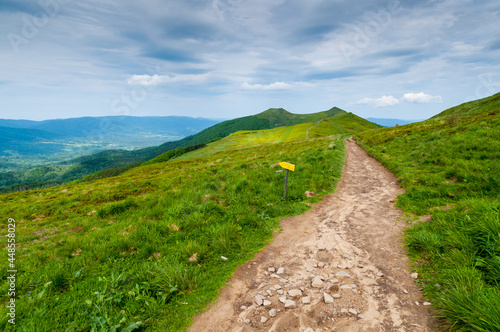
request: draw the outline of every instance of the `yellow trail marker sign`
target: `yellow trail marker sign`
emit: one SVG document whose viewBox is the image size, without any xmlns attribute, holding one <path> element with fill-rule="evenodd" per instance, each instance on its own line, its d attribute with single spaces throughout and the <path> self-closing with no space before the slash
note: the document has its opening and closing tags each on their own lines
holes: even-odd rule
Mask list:
<svg viewBox="0 0 500 332">
<path fill-rule="evenodd" d="M 295 166 L 296 165 L 285 162 L 280 162 L 279 165 L 283 168 L 288 170 L 295 171 Z"/>
<path fill-rule="evenodd" d="M 295 165 L 287 162 L 280 162 L 279 165 L 287 170 L 285 180 L 284 196 L 283 196 L 285 200 L 286 198 L 287 188 L 288 182 L 288 178 L 289 170 L 294 171 L 295 171 Z"/>
</svg>

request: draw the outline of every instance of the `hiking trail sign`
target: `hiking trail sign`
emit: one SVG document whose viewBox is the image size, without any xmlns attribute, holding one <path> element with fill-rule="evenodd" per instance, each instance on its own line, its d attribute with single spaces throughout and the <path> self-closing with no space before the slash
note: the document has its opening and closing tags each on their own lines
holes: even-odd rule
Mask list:
<svg viewBox="0 0 500 332">
<path fill-rule="evenodd" d="M 295 171 L 295 165 L 287 162 L 280 162 L 279 164 L 282 168 L 286 169 L 285 185 L 284 192 L 284 199 L 286 199 L 287 188 L 289 171 Z"/>
</svg>

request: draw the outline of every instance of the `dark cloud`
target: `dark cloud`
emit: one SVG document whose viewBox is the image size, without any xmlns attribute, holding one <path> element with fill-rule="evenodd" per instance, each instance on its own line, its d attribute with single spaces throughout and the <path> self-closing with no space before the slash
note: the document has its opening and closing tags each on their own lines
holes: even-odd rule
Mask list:
<svg viewBox="0 0 500 332">
<path fill-rule="evenodd" d="M 363 71 L 355 70 L 337 70 L 335 71 L 328 71 L 313 73 L 307 75 L 303 78 L 307 81 L 310 80 L 314 81 L 319 80 L 329 80 L 336 79 L 353 77 L 363 75 Z"/>
<path fill-rule="evenodd" d="M 498 39 L 493 41 L 492 41 L 487 48 L 489 50 L 495 51 L 500 49 L 500 39 Z M 499 23 L 500 25 L 500 22 Z"/>
<path fill-rule="evenodd" d="M 200 61 L 196 56 L 194 52 L 174 48 L 151 45 L 150 47 L 146 47 L 141 54 L 146 57 L 154 58 L 160 60 L 174 62 L 198 62 Z"/>
<path fill-rule="evenodd" d="M 2 0 L 0 3 L 0 12 L 14 12 L 12 13 L 18 12 L 30 14 L 35 15 L 35 13 L 39 12 L 43 9 L 34 1 L 12 0 Z"/>
<path fill-rule="evenodd" d="M 406 49 L 396 49 L 386 50 L 371 54 L 371 56 L 376 57 L 403 57 L 416 56 L 422 54 L 422 50 L 417 48 L 408 48 Z"/>
</svg>

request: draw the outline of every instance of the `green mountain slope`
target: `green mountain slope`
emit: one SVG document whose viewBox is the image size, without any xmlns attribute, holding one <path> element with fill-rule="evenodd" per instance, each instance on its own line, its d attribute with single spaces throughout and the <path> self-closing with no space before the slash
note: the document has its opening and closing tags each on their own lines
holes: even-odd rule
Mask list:
<svg viewBox="0 0 500 332">
<path fill-rule="evenodd" d="M 178 158 L 178 160 L 185 160 L 213 155 L 218 152 L 253 147 L 266 144 L 275 144 L 303 140 L 336 134 L 352 134 L 367 130 L 375 129 L 381 127 L 350 113 L 338 110 L 332 110 L 313 114 L 309 117 L 303 117 L 303 115 L 295 116 L 283 110 L 279 109 L 261 113 L 260 116 L 268 118 L 271 124 L 281 121 L 280 123 L 291 123 L 305 119 L 321 119 L 315 123 L 311 122 L 285 127 L 279 127 L 268 130 L 253 130 L 239 131 L 215 142 L 211 143 L 207 146 L 183 155 Z M 153 163 L 159 160 L 165 160 L 164 156 L 162 155 L 146 163 Z M 331 116 L 327 118 L 322 118 L 322 116 Z"/>
<path fill-rule="evenodd" d="M 219 290 L 238 266 L 250 258 L 271 239 L 281 217 L 302 213 L 320 198 L 309 198 L 303 193 L 307 190 L 321 194 L 331 192 L 340 178 L 345 152 L 340 136 L 327 136 L 337 131 L 333 126 L 322 128 L 323 137 L 271 144 L 261 144 L 257 147 L 222 151 L 206 158 L 184 161 L 175 160 L 134 168 L 117 177 L 41 190 L 0 195 L 0 214 L 15 218 L 17 251 L 14 265 L 17 271 L 16 322 L 26 330 L 131 331 L 135 329 L 157 331 L 182 331 L 189 325 L 192 316 L 216 298 Z M 285 160 L 297 165 L 297 169 L 289 179 L 287 200 L 282 199 L 284 174 L 275 172 L 281 168 L 276 164 Z M 0 299 L 4 304 L 9 300 L 7 276 L 9 262 L 5 259 L 0 264 L 1 286 Z M 0 329 L 11 332 L 15 327 L 8 323 L 7 308 L 0 307 Z M 271 141 L 262 131 L 259 135 L 261 142 Z M 7 223 L 3 223 L 3 229 L 7 232 Z"/>
<path fill-rule="evenodd" d="M 446 318 L 450 323 L 452 330 L 472 331 L 500 331 L 500 240 L 500 93 L 490 97 L 460 105 L 445 111 L 426 121 L 403 126 L 364 132 L 357 135 L 360 144 L 397 176 L 407 192 L 399 197 L 398 205 L 407 212 L 419 215 L 428 215 L 429 222 L 416 222 L 407 230 L 406 241 L 410 254 L 415 263 L 414 268 L 421 276 L 420 280 L 426 295 L 438 311 L 439 316 Z"/>
<path fill-rule="evenodd" d="M 270 109 L 259 114 L 221 122 L 198 133 L 177 141 L 167 142 L 158 146 L 129 151 L 125 150 L 106 150 L 101 152 L 67 161 L 56 166 L 42 169 L 51 171 L 43 178 L 46 183 L 40 183 L 39 178 L 30 176 L 32 174 L 40 174 L 39 170 L 32 170 L 6 173 L 0 177 L 0 184 L 3 192 L 8 192 L 19 190 L 42 188 L 48 185 L 54 185 L 66 183 L 102 171 L 98 178 L 102 175 L 115 175 L 120 174 L 121 170 L 110 170 L 118 168 L 129 169 L 131 165 L 141 163 L 152 159 L 175 149 L 192 147 L 225 137 L 232 133 L 243 130 L 258 130 L 274 128 L 278 125 L 290 125 L 307 122 L 315 122 L 333 116 L 338 116 L 340 121 L 344 118 L 359 130 L 375 125 L 360 118 L 346 119 L 355 116 L 335 107 L 327 111 L 309 114 L 293 114 L 281 109 Z M 358 127 L 357 122 L 364 123 Z M 59 173 L 55 170 L 63 170 Z M 97 177 L 89 177 L 94 180 Z"/>
</svg>

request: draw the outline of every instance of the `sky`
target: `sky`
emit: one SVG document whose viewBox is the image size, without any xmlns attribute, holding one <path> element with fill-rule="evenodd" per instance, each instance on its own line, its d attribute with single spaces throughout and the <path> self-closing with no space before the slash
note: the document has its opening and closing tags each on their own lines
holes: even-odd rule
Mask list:
<svg viewBox="0 0 500 332">
<path fill-rule="evenodd" d="M 273 107 L 285 109 L 293 113 L 311 113 L 327 110 L 335 106 L 363 117 L 423 120 L 460 103 L 489 96 L 500 91 L 500 0 L 363 1 L 353 0 L 85 0 L 0 0 L 0 118 L 37 120 L 107 115 L 160 116 L 176 115 L 226 119 L 256 114 Z"/>
</svg>

